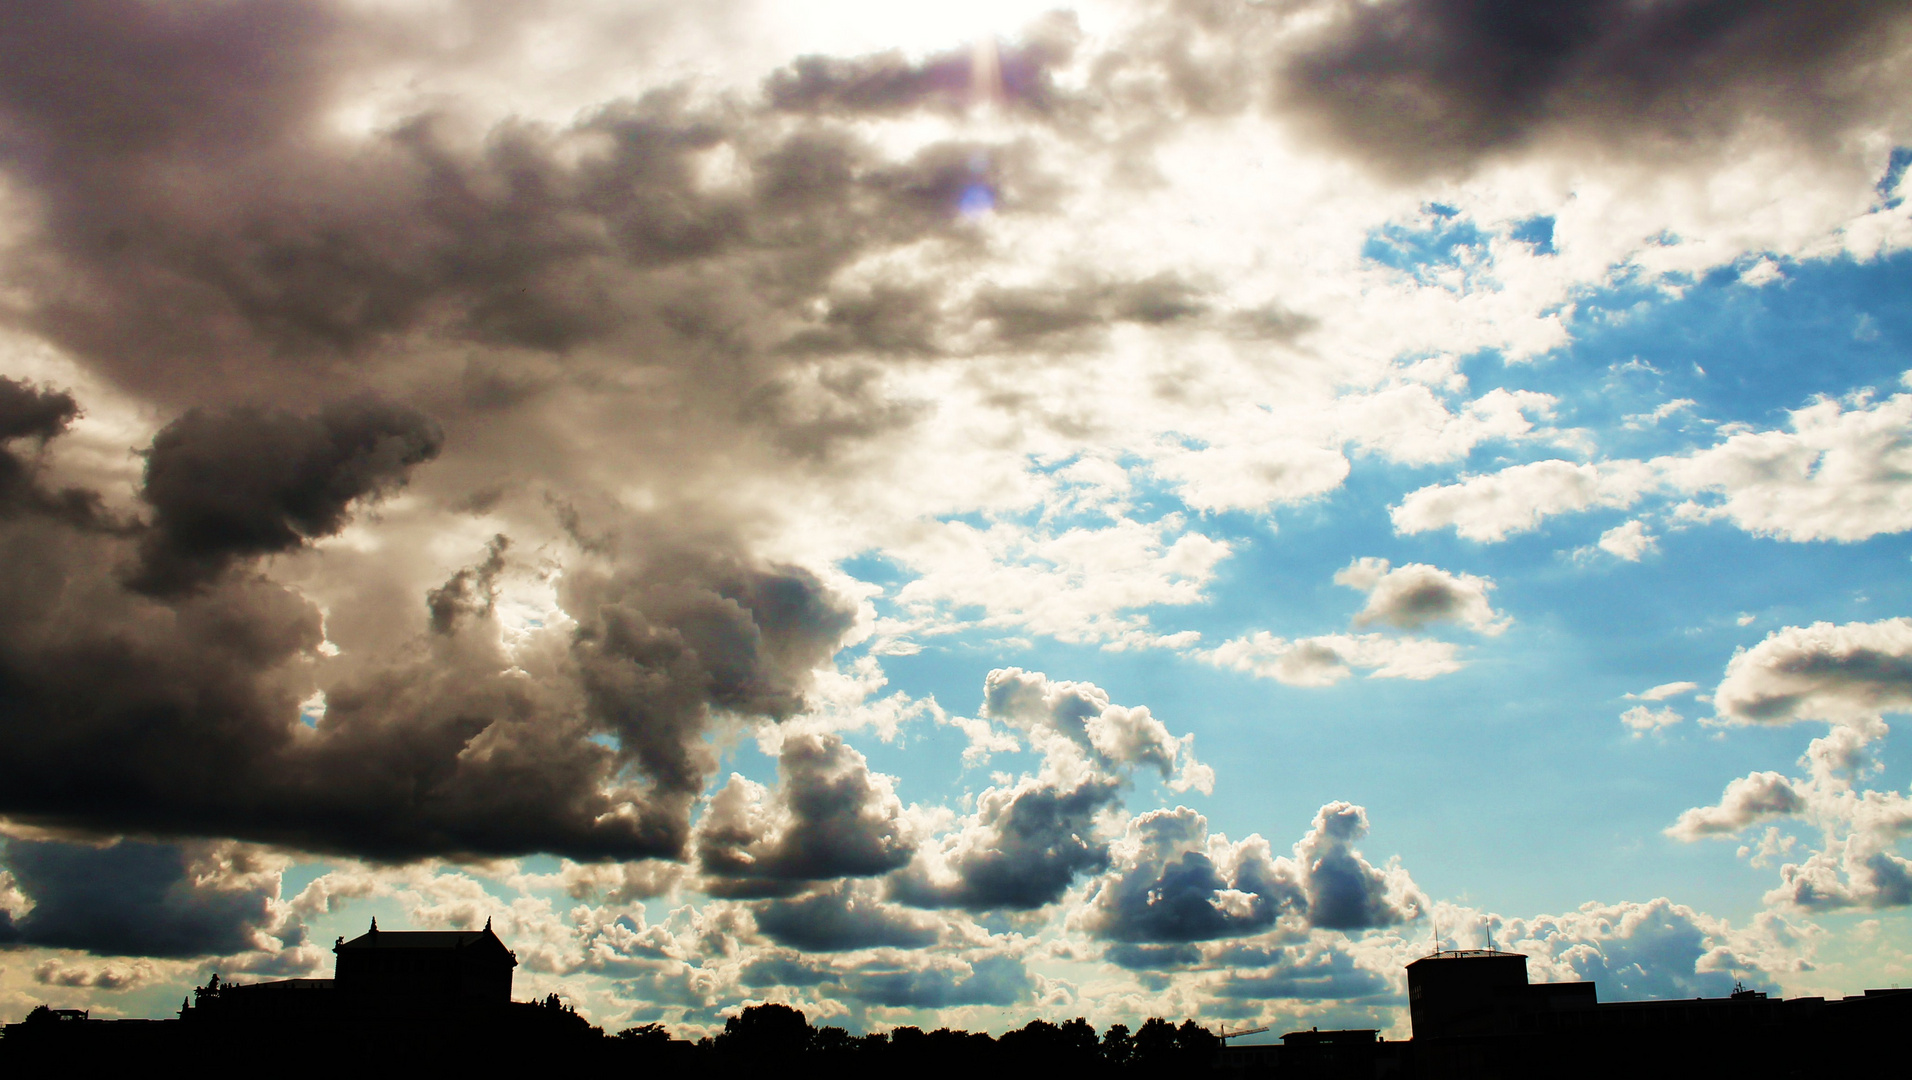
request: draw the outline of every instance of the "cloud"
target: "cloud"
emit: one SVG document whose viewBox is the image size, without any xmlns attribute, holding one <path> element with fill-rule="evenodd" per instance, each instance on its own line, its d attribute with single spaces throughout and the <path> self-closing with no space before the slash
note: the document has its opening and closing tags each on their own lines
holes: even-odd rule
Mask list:
<svg viewBox="0 0 1912 1080">
<path fill-rule="evenodd" d="M 1494 612 L 1486 594 L 1494 587 L 1490 580 L 1468 574 L 1455 574 L 1427 564 L 1415 563 L 1391 569 L 1387 559 L 1359 558 L 1334 576 L 1335 583 L 1368 592 L 1368 603 L 1352 620 L 1357 628 L 1378 623 L 1404 630 L 1419 630 L 1438 622 L 1456 622 L 1489 636 L 1503 632 L 1510 621 Z"/>
<path fill-rule="evenodd" d="M 1510 535 L 1534 530 L 1549 516 L 1601 507 L 1630 507 L 1652 484 L 1652 472 L 1639 462 L 1612 462 L 1602 465 L 1578 464 L 1556 459 L 1509 467 L 1496 473 L 1470 477 L 1453 484 L 1428 486 L 1409 493 L 1390 513 L 1397 532 L 1408 535 L 1452 526 L 1463 538 L 1496 543 Z"/>
<path fill-rule="evenodd" d="M 1624 561 L 1638 562 L 1644 555 L 1657 550 L 1657 538 L 1646 532 L 1642 522 L 1634 520 L 1607 530 L 1600 535 L 1596 547 Z"/>
<path fill-rule="evenodd" d="M 1182 943 L 1253 934 L 1270 927 L 1282 914 L 1305 912 L 1306 902 L 1301 869 L 1291 860 L 1272 857 L 1266 841 L 1254 835 L 1236 845 L 1208 833 L 1205 817 L 1185 807 L 1147 811 L 1130 822 L 1124 835 L 1111 846 L 1111 872 L 1091 884 L 1088 896 L 1074 920 L 1084 929 L 1103 940 L 1126 943 Z"/>
<path fill-rule="evenodd" d="M 844 881 L 799 899 L 769 901 L 753 908 L 758 929 L 780 944 L 807 951 L 835 952 L 883 947 L 916 948 L 933 944 L 940 936 L 935 918 L 882 902 L 879 891 L 869 884 Z"/>
<path fill-rule="evenodd" d="M 1412 464 L 1443 463 L 1461 458 L 1482 442 L 1494 439 L 1516 440 L 1534 433 L 1534 423 L 1528 414 L 1548 418 L 1557 400 L 1550 394 L 1497 388 L 1470 402 L 1459 412 L 1450 412 L 1429 387 L 1420 383 L 1406 383 L 1369 394 L 1344 396 L 1335 405 L 1344 433 L 1363 449 L 1381 453 L 1391 460 Z"/>
<path fill-rule="evenodd" d="M 1694 497 L 1674 509 L 1681 520 L 1727 520 L 1750 533 L 1797 542 L 1820 540 L 1854 541 L 1912 529 L 1912 485 L 1904 480 L 1912 464 L 1912 393 L 1874 402 L 1868 390 L 1841 402 L 1824 398 L 1790 413 L 1787 430 L 1736 431 L 1712 447 L 1646 461 L 1612 460 L 1588 465 L 1550 459 L 1411 491 L 1391 512 L 1396 531 L 1405 535 L 1453 526 L 1459 536 L 1490 543 L 1536 529 L 1547 517 L 1592 509 L 1631 507 L 1645 495 L 1663 489 Z M 1597 545 L 1617 557 L 1635 562 L 1655 546 L 1641 521 L 1631 521 L 1602 533 Z"/>
<path fill-rule="evenodd" d="M 1464 665 L 1457 659 L 1458 647 L 1450 643 L 1420 638 L 1397 638 L 1380 634 L 1334 634 L 1289 640 L 1260 631 L 1246 637 L 1231 639 L 1204 654 L 1211 663 L 1297 686 L 1329 686 L 1346 678 L 1356 669 L 1368 669 L 1367 678 L 1399 678 L 1423 680 L 1460 670 Z"/>
<path fill-rule="evenodd" d="M 993 670 L 985 679 L 984 716 L 1028 730 L 1039 749 L 1051 755 L 1076 751 L 1090 755 L 1102 772 L 1113 773 L 1148 766 L 1154 768 L 1173 790 L 1212 792 L 1213 771 L 1194 758 L 1192 734 L 1177 738 L 1145 707 L 1125 707 L 1112 703 L 1107 692 L 1092 684 L 1050 680 L 1041 673 L 1010 668 Z"/>
<path fill-rule="evenodd" d="M 1687 810 L 1664 832 L 1675 839 L 1690 841 L 1704 837 L 1733 835 L 1758 822 L 1798 814 L 1807 807 L 1806 800 L 1795 790 L 1792 782 L 1779 773 L 1769 771 L 1752 774 L 1729 782 L 1718 805 Z"/>
<path fill-rule="evenodd" d="M 977 809 L 958 830 L 920 851 L 919 860 L 890 878 L 892 895 L 903 903 L 925 907 L 958 907 L 970 910 L 1032 910 L 1058 901 L 1079 875 L 1099 870 L 1107 864 L 1106 842 L 1098 835 L 1098 818 L 1118 805 L 1123 785 L 1118 778 L 1087 775 L 1073 782 L 1055 778 L 1023 777 L 1012 785 L 988 787 L 977 799 Z"/>
<path fill-rule="evenodd" d="M 17 887 L 34 906 L 17 920 L 0 911 L 0 943 L 80 950 L 99 955 L 185 958 L 239 953 L 257 948 L 263 931 L 276 921 L 269 904 L 277 898 L 278 874 L 252 865 L 235 846 L 211 844 L 178 845 L 122 840 L 102 846 L 13 838 L 6 842 L 5 859 Z"/>
<path fill-rule="evenodd" d="M 1246 955 L 1223 953 L 1222 958 L 1230 967 L 1226 977 L 1211 986 L 1211 992 L 1222 999 L 1255 1001 L 1284 999 L 1309 1001 L 1352 1000 L 1392 995 L 1394 987 L 1387 975 L 1364 966 L 1346 950 L 1312 942 L 1304 945 L 1286 946 L 1270 950 L 1243 951 Z"/>
<path fill-rule="evenodd" d="M 842 982 L 848 995 L 873 1005 L 923 1009 L 939 1009 L 963 1005 L 1012 1005 L 1028 998 L 1036 985 L 1019 958 L 1006 954 L 992 954 L 970 960 L 935 958 L 921 965 L 875 964 L 842 974 Z"/>
<path fill-rule="evenodd" d="M 152 528 L 141 540 L 139 565 L 129 580 L 130 587 L 154 595 L 172 595 L 201 587 L 238 559 L 291 551 L 343 529 L 352 502 L 382 495 L 403 484 L 408 470 L 437 456 L 443 437 L 435 425 L 415 411 L 367 400 L 329 404 L 314 416 L 241 410 L 225 413 L 189 412 L 160 431 L 147 454 L 142 496 L 152 508 Z"/>
<path fill-rule="evenodd" d="M 1759 644 L 1736 652 L 1713 698 L 1721 719 L 1750 724 L 1784 724 L 1808 719 L 1864 726 L 1885 712 L 1912 710 L 1912 619 L 1896 618 L 1877 622 L 1836 625 L 1823 622 L 1775 631 Z"/>
<path fill-rule="evenodd" d="M 964 609 L 981 608 L 978 626 L 1021 627 L 1070 642 L 1103 642 L 1119 646 L 1152 644 L 1158 637 L 1134 608 L 1193 605 L 1207 599 L 1204 590 L 1231 547 L 1191 528 L 1180 515 L 1169 515 L 1150 523 L 1123 518 L 1105 527 L 1077 527 L 1055 532 L 998 521 L 982 529 L 961 521 L 938 523 L 895 549 L 895 556 L 919 575 L 899 589 L 895 599 L 914 624 L 938 631 L 968 623 Z"/>
<path fill-rule="evenodd" d="M 1111 869 L 1091 884 L 1084 903 L 1071 918 L 1071 924 L 1118 945 L 1169 945 L 1253 936 L 1281 924 L 1288 933 L 1304 933 L 1311 928 L 1347 931 L 1374 929 L 1418 918 L 1428 902 L 1405 872 L 1393 864 L 1383 870 L 1368 863 L 1352 845 L 1368 832 L 1365 809 L 1338 801 L 1320 808 L 1310 830 L 1288 855 L 1274 856 L 1267 841 L 1255 834 L 1236 844 L 1208 831 L 1205 817 L 1185 807 L 1149 811 L 1132 819 L 1123 837 L 1111 845 Z M 1114 961 L 1127 967 L 1172 966 L 1190 961 L 1182 951 L 1129 948 L 1112 953 Z"/>
<path fill-rule="evenodd" d="M 1654 709 L 1643 705 L 1630 708 L 1621 714 L 1620 721 L 1638 737 L 1650 732 L 1656 732 L 1680 722 L 1685 718 L 1680 714 L 1669 707 Z"/>
<path fill-rule="evenodd" d="M 74 963 L 62 957 L 50 957 L 33 967 L 34 982 L 44 986 L 68 988 L 83 988 L 114 992 L 128 991 L 156 982 L 164 977 L 157 965 L 145 960 L 117 961 L 100 964 Z"/>
<path fill-rule="evenodd" d="M 1751 533 L 1800 542 L 1818 540 L 1855 541 L 1912 528 L 1912 394 L 1901 393 L 1875 403 L 1864 393 L 1844 402 L 1824 399 L 1789 413 L 1788 429 L 1736 433 L 1710 448 L 1679 457 L 1656 459 L 1655 463 L 1678 489 L 1697 494 L 1718 493 L 1724 502 L 1700 511 L 1707 516 L 1722 516 Z"/>
<path fill-rule="evenodd" d="M 1623 696 L 1630 700 L 1660 701 L 1697 690 L 1699 684 L 1689 681 L 1676 681 L 1657 685 L 1638 694 L 1628 693 Z"/>
<path fill-rule="evenodd" d="M 1365 808 L 1339 801 L 1322 806 L 1309 831 L 1295 847 L 1295 862 L 1304 869 L 1309 925 L 1331 930 L 1357 930 L 1389 925 L 1418 917 L 1427 902 L 1403 870 L 1394 865 L 1382 870 L 1368 863 L 1352 845 L 1367 834 L 1369 826 Z"/>
<path fill-rule="evenodd" d="M 1602 1001 L 1726 997 L 1737 981 L 1772 987 L 1771 977 L 1794 971 L 1804 958 L 1800 931 L 1768 913 L 1758 916 L 1743 930 L 1663 897 L 1645 902 L 1588 903 L 1571 913 L 1502 920 L 1492 936 L 1497 947 L 1529 955 L 1529 977 L 1535 981 L 1595 981 Z M 1450 912 L 1439 915 L 1451 927 L 1457 921 Z"/>
<path fill-rule="evenodd" d="M 774 792 L 735 774 L 712 798 L 697 826 L 695 842 L 705 891 L 727 896 L 784 895 L 801 890 L 803 883 L 840 877 L 879 875 L 907 864 L 916 844 L 891 778 L 870 772 L 865 757 L 833 734 L 792 730 L 784 735 L 779 756 L 779 784 Z"/>
<path fill-rule="evenodd" d="M 259 549 L 226 535 L 200 546 L 191 509 L 161 519 L 160 566 L 191 569 L 165 583 L 200 587 L 158 600 L 123 590 L 110 571 L 130 547 L 116 535 L 37 518 L 14 520 L 0 543 L 37 549 L 32 588 L 17 588 L 0 627 L 0 668 L 7 672 L 8 723 L 0 724 L 0 810 L 97 830 L 227 834 L 318 849 L 387 855 L 552 851 L 590 858 L 679 854 L 689 830 L 689 810 L 715 763 L 702 734 L 718 714 L 788 717 L 799 710 L 810 673 L 850 630 L 854 612 L 805 570 L 748 565 L 709 551 L 673 557 L 657 546 L 643 570 L 572 574 L 561 591 L 572 621 L 544 639 L 543 650 L 508 659 L 495 614 L 469 605 L 451 632 L 427 632 L 427 604 L 410 607 L 419 636 L 337 672 L 316 688 L 313 670 L 328 658 L 320 610 L 297 592 L 257 576 L 201 573 Z M 330 522 L 356 478 L 300 511 L 311 522 Z M 280 508 L 261 517 L 277 543 L 302 540 Z M 299 705 L 322 687 L 326 707 L 315 727 L 302 723 Z M 165 506 L 192 506 L 193 483 L 182 477 Z M 209 417 L 184 429 L 202 435 L 223 422 Z M 614 749 L 588 740 L 596 732 L 615 736 Z"/>
<path fill-rule="evenodd" d="M 1315 27 L 1280 67 L 1278 99 L 1299 124 L 1394 175 L 1465 172 L 1481 161 L 1555 143 L 1597 142 L 1610 149 L 1645 156 L 1724 139 L 1745 126 L 1777 125 L 1805 143 L 1825 142 L 1902 89 L 1894 70 L 1882 64 L 1905 22 L 1897 8 L 1843 2 L 1809 13 L 1785 5 L 1693 0 L 1642 7 L 1608 0 L 1575 0 L 1511 14 L 1496 5 L 1397 0 L 1383 5 L 1312 4 L 1302 7 Z"/>
</svg>

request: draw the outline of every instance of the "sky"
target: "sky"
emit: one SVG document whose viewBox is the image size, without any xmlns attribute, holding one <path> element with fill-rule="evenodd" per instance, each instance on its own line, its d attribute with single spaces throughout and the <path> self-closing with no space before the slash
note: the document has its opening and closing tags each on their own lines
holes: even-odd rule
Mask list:
<svg viewBox="0 0 1912 1080">
<path fill-rule="evenodd" d="M 1408 1030 L 1403 964 L 1438 947 L 1519 950 L 1536 981 L 1595 980 L 1602 1001 L 1725 994 L 1737 983 L 1795 997 L 1899 985 L 1912 963 L 1912 745 L 1901 732 L 1912 689 L 1912 11 L 1900 3 L 1751 0 L 1111 0 L 1107 3 L 591 0 L 31 0 L 0 11 L 0 1020 L 44 1002 L 110 1016 L 168 1016 L 195 984 L 330 975 L 330 943 L 366 928 L 495 929 L 517 955 L 516 997 L 560 993 L 607 1031 L 654 1022 L 692 1039 L 765 1000 L 858 1033 L 906 1025 L 1000 1031 L 1037 1018 Z"/>
</svg>

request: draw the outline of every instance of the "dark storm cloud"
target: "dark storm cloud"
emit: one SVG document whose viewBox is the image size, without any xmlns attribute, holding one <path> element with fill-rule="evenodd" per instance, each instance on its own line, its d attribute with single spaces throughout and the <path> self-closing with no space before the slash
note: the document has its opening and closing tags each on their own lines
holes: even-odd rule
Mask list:
<svg viewBox="0 0 1912 1080">
<path fill-rule="evenodd" d="M 1827 139 L 1868 106 L 1893 104 L 1904 88 L 1892 58 L 1903 54 L 1911 11 L 1902 3 L 1866 0 L 1803 4 L 1780 0 L 1566 0 L 1535 4 L 1519 0 L 1387 0 L 1381 3 L 1338 2 L 1319 6 L 1333 15 L 1327 27 L 1283 65 L 1280 77 L 1282 104 L 1339 142 L 1393 172 L 1458 170 L 1485 156 L 1556 135 L 1590 137 L 1618 146 L 1658 146 L 1720 136 L 1755 116 L 1778 123 L 1809 139 Z"/>
<path fill-rule="evenodd" d="M 498 594 L 498 580 L 506 567 L 505 554 L 509 547 L 509 538 L 499 533 L 487 545 L 485 558 L 480 563 L 460 569 L 443 585 L 428 592 L 426 598 L 431 627 L 436 633 L 447 634 L 452 632 L 462 616 L 485 617 L 493 612 Z"/>
<path fill-rule="evenodd" d="M 43 449 L 48 441 L 65 432 L 81 410 L 69 393 L 0 377 L 0 517 L 31 513 L 51 516 L 84 527 L 112 527 L 102 512 L 97 494 L 77 489 L 49 490 L 40 483 L 38 459 L 22 453 L 21 443 L 35 444 Z"/>
<path fill-rule="evenodd" d="M 3 855 L 19 889 L 36 905 L 23 917 L 12 922 L 0 911 L 0 943 L 83 950 L 102 955 L 189 957 L 238 953 L 252 949 L 256 932 L 272 921 L 266 904 L 274 891 L 259 885 L 196 881 L 191 854 L 185 847 L 124 840 L 101 847 L 59 841 L 8 840 Z"/>
<path fill-rule="evenodd" d="M 774 793 L 736 775 L 712 799 L 699 824 L 696 846 L 706 892 L 728 896 L 778 896 L 800 891 L 804 883 L 832 878 L 876 876 L 908 863 L 915 847 L 903 819 L 903 808 L 886 778 L 871 774 L 865 757 L 832 733 L 795 732 L 785 737 L 779 756 L 779 783 Z"/>
<path fill-rule="evenodd" d="M 477 345 L 481 397 L 496 406 L 534 395 L 550 376 L 526 379 L 526 358 L 621 344 L 618 364 L 699 369 L 708 390 L 742 396 L 788 361 L 771 343 L 803 330 L 812 300 L 832 294 L 834 271 L 876 250 L 940 239 L 955 257 L 979 244 L 959 210 L 967 192 L 985 190 L 997 214 L 1043 207 L 1056 191 L 1026 144 L 933 143 L 895 160 L 866 143 L 827 109 L 798 124 L 771 107 L 665 90 L 587 110 L 569 127 L 511 121 L 475 134 L 450 116 L 418 115 L 371 136 L 344 136 L 329 121 L 342 87 L 387 42 L 376 17 L 313 0 L 187 6 L 94 0 L 70 5 L 13 5 L 0 12 L 0 45 L 15 63 L 0 63 L 0 146 L 28 213 L 14 316 L 151 398 L 176 405 L 326 395 L 365 386 L 381 366 L 403 361 L 428 368 L 454 361 L 419 341 Z M 859 315 L 845 299 L 818 330 L 896 343 L 911 314 Z M 1048 45 L 1010 55 L 1012 74 L 1041 53 Z M 734 176 L 711 172 L 716 160 L 734 162 Z"/>
<path fill-rule="evenodd" d="M 691 805 L 715 762 L 703 732 L 715 713 L 783 718 L 800 708 L 808 673 L 834 651 L 854 613 L 804 570 L 756 565 L 711 551 L 651 558 L 625 570 L 567 577 L 565 606 L 579 618 L 563 668 L 541 681 L 513 671 L 485 605 L 467 597 L 459 616 L 383 661 L 367 663 L 327 685 L 325 715 L 312 727 L 299 719 L 323 640 L 319 609 L 299 594 L 255 575 L 199 576 L 201 587 L 155 600 L 122 588 L 110 571 L 130 553 L 131 539 L 33 515 L 1 522 L 0 633 L 0 814 L 96 830 L 234 836 L 381 858 L 550 851 L 588 858 L 682 855 Z M 162 433 L 148 459 L 157 519 L 137 550 L 192 567 L 253 557 L 337 527 L 351 496 L 390 482 L 425 442 L 411 413 L 345 405 L 314 417 L 255 413 L 197 414 Z M 495 539 L 470 588 L 475 594 L 505 549 Z M 445 609 L 451 585 L 431 593 Z M 615 749 L 592 740 L 610 733 Z"/>
<path fill-rule="evenodd" d="M 754 908 L 758 929 L 781 945 L 809 951 L 842 951 L 880 947 L 917 948 L 935 943 L 939 934 L 932 917 L 881 903 L 875 891 L 859 887 L 853 882 L 843 882 L 801 899 L 769 901 Z"/>
<path fill-rule="evenodd" d="M 139 564 L 128 585 L 152 595 L 171 595 L 203 586 L 237 560 L 289 551 L 343 528 L 353 502 L 382 495 L 403 484 L 409 469 L 438 455 L 443 440 L 437 426 L 416 411 L 369 400 L 330 404 L 315 416 L 244 409 L 225 412 L 190 411 L 159 432 L 147 453 L 142 497 L 152 508 L 152 527 L 141 540 Z"/>
</svg>

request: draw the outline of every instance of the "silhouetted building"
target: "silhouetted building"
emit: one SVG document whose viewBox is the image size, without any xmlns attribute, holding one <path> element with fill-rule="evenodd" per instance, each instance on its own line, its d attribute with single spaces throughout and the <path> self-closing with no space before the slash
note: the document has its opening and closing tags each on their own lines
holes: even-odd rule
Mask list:
<svg viewBox="0 0 1912 1080">
<path fill-rule="evenodd" d="M 355 1047 L 384 1054 L 391 1060 L 467 1061 L 584 1048 L 603 1035 L 553 994 L 541 1002 L 513 1002 L 510 997 L 516 957 L 490 929 L 439 932 L 379 931 L 375 919 L 365 935 L 336 942 L 334 978 L 300 978 L 250 984 L 223 983 L 216 974 L 182 1006 L 177 1020 L 94 1020 L 81 1011 L 38 1008 L 23 1023 L 6 1026 L 2 1048 L 10 1061 L 16 1054 L 94 1057 L 109 1062 L 146 1056 L 250 1049 L 267 1052 L 314 1039 L 348 1039 Z"/>
<path fill-rule="evenodd" d="M 1893 1052 L 1912 1020 L 1912 991 L 1879 990 L 1835 1000 L 1813 997 L 1784 1000 L 1739 987 L 1728 997 L 1599 1003 L 1593 982 L 1529 984 L 1524 955 L 1493 950 L 1460 950 L 1435 953 L 1407 965 L 1414 1075 L 1428 1078 L 1532 1075 L 1537 1060 L 1546 1060 L 1553 1075 L 1607 1075 L 1616 1073 L 1714 1071 L 1730 1066 L 1758 1069 L 1763 1075 L 1791 1075 L 1824 1067 L 1827 1062 L 1854 1063 Z"/>
<path fill-rule="evenodd" d="M 492 932 L 490 921 L 479 931 L 379 931 L 375 918 L 366 934 L 335 944 L 335 988 L 339 996 L 386 1008 L 411 1005 L 459 1009 L 501 1006 L 511 1001 L 511 985 L 517 957 Z"/>
<path fill-rule="evenodd" d="M 195 1002 L 182 1010 L 181 1018 L 189 1022 L 320 1023 L 409 1021 L 480 1016 L 509 1008 L 515 956 L 493 932 L 489 921 L 478 931 L 380 931 L 375 918 L 364 935 L 335 943 L 335 973 L 332 979 L 294 979 L 252 984 L 220 984 L 216 978 L 195 992 Z"/>
</svg>

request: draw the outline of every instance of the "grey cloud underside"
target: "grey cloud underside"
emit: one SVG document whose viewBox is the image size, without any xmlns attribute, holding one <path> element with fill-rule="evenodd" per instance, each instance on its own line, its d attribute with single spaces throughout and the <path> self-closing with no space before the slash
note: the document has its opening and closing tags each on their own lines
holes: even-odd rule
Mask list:
<svg viewBox="0 0 1912 1080">
<path fill-rule="evenodd" d="M 1259 836 L 1232 845 L 1222 844 L 1219 859 L 1203 816 L 1185 807 L 1148 811 L 1132 821 L 1111 872 L 1093 882 L 1079 919 L 1084 930 L 1112 944 L 1106 955 L 1112 962 L 1134 969 L 1185 967 L 1197 963 L 1202 955 L 1191 943 L 1250 937 L 1275 928 L 1359 931 L 1397 924 L 1418 917 L 1421 907 L 1411 891 L 1396 895 L 1385 871 L 1368 863 L 1352 845 L 1368 831 L 1364 809 L 1338 801 L 1321 808 L 1291 857 L 1276 858 Z M 1222 962 L 1247 967 L 1242 956 Z"/>
<path fill-rule="evenodd" d="M 1511 0 L 1390 0 L 1376 4 L 1336 2 L 1312 6 L 1333 13 L 1326 28 L 1282 64 L 1277 86 L 1282 107 L 1383 168 L 1402 173 L 1460 170 L 1487 155 L 1511 151 L 1552 136 L 1580 137 L 1651 150 L 1724 136 L 1754 117 L 1784 126 L 1808 141 L 1825 140 L 1861 114 L 1893 109 L 1905 88 L 1890 59 L 1904 49 L 1912 15 L 1902 3 L 1858 0 L 1803 5 L 1779 0 L 1678 0 L 1644 5 L 1623 0 L 1570 0 L 1540 4 Z"/>
<path fill-rule="evenodd" d="M 523 355 L 569 356 L 609 347 L 644 364 L 704 368 L 738 400 L 788 362 L 779 341 L 803 342 L 809 302 L 828 293 L 833 272 L 868 252 L 935 239 L 960 258 L 978 242 L 955 209 L 969 184 L 987 183 L 1001 213 L 1041 206 L 1053 190 L 1026 147 L 942 142 L 890 161 L 827 115 L 791 127 L 776 109 L 725 101 L 694 103 L 679 90 L 603 105 L 566 129 L 507 122 L 475 141 L 450 117 L 420 116 L 385 134 L 354 140 L 324 129 L 324 113 L 350 75 L 350 65 L 326 66 L 369 34 L 318 2 L 171 8 L 125 0 L 96 0 L 67 7 L 10 8 L 0 23 L 0 139 L 38 227 L 19 318 L 152 398 L 183 403 L 333 392 L 333 380 L 361 384 L 418 337 L 489 349 L 469 390 L 477 405 L 507 404 L 540 386 L 524 373 Z M 739 184 L 705 184 L 699 162 L 717 149 L 733 151 L 748 177 Z M 99 55 L 126 56 L 131 72 L 115 74 L 92 62 Z M 227 87 L 208 71 L 245 73 Z M 843 333 L 843 319 L 809 329 Z"/>
<path fill-rule="evenodd" d="M 781 945 L 807 951 L 833 952 L 882 947 L 915 948 L 933 944 L 939 936 L 935 925 L 925 916 L 878 902 L 873 892 L 865 892 L 848 883 L 840 883 L 806 898 L 765 902 L 754 909 L 758 929 Z"/>
<path fill-rule="evenodd" d="M 3 856 L 21 891 L 36 905 L 22 917 L 13 921 L 0 911 L 0 943 L 81 950 L 103 955 L 178 957 L 239 953 L 253 947 L 254 933 L 272 920 L 267 905 L 271 890 L 261 887 L 205 885 L 194 880 L 189 850 L 181 846 L 125 841 L 97 848 L 81 844 L 14 839 L 7 842 Z"/>
<path fill-rule="evenodd" d="M 310 540 L 335 534 L 346 524 L 350 505 L 401 485 L 410 469 L 437 456 L 443 437 L 436 425 L 416 411 L 367 399 L 329 404 L 315 416 L 241 409 L 220 414 L 195 409 L 169 424 L 155 439 L 147 454 L 142 496 L 152 509 L 152 523 L 140 542 L 139 564 L 128 581 L 130 588 L 156 595 L 174 594 L 205 586 L 236 560 L 296 550 Z"/>
<path fill-rule="evenodd" d="M 1123 785 L 1119 780 L 1092 777 L 1072 786 L 1026 783 L 1011 791 L 994 790 L 985 794 L 978 824 L 981 831 L 977 842 L 960 850 L 951 860 L 954 881 L 934 880 L 914 864 L 889 878 L 891 894 L 900 902 L 922 907 L 982 910 L 1031 910 L 1057 901 L 1080 874 L 1095 872 L 1108 864 L 1107 843 L 1096 836 L 1095 817 L 1121 800 Z"/>
<path fill-rule="evenodd" d="M 779 758 L 779 785 L 765 805 L 756 786 L 736 777 L 714 797 L 698 826 L 696 849 L 706 892 L 727 896 L 784 896 L 800 891 L 806 883 L 842 877 L 869 877 L 897 869 L 909 861 L 915 847 L 902 820 L 902 805 L 887 785 L 872 774 L 864 757 L 836 735 L 801 732 L 786 736 Z"/>
<path fill-rule="evenodd" d="M 1010 1005 L 1027 998 L 1035 985 L 1021 961 L 1010 955 L 995 955 L 973 961 L 968 972 L 946 968 L 912 969 L 887 969 L 874 966 L 843 975 L 842 982 L 849 995 L 874 1005 L 934 1009 L 965 1005 Z"/>
<path fill-rule="evenodd" d="M 31 515 L 51 517 L 81 528 L 114 529 L 96 493 L 70 488 L 56 491 L 48 488 L 39 480 L 37 455 L 23 453 L 30 447 L 43 450 L 47 442 L 65 432 L 81 410 L 71 394 L 0 377 L 0 518 Z"/>
<path fill-rule="evenodd" d="M 472 595 L 505 548 L 496 540 L 483 563 L 415 602 L 446 618 L 400 654 L 327 684 L 327 713 L 311 728 L 299 719 L 324 639 L 319 609 L 305 597 L 258 574 L 249 559 L 339 528 L 355 501 L 399 482 L 420 445 L 418 422 L 357 423 L 412 415 L 368 406 L 312 416 L 190 413 L 155 437 L 145 494 L 155 519 L 129 534 L 82 526 L 45 512 L 0 516 L 0 600 L 0 814 L 103 832 L 229 836 L 392 859 L 436 854 L 558 852 L 590 859 L 682 855 L 692 804 L 716 762 L 703 736 L 714 712 L 781 718 L 799 710 L 808 674 L 836 649 L 853 613 L 805 570 L 754 565 L 713 550 L 659 551 L 622 568 L 567 576 L 562 601 L 578 622 L 555 672 L 540 680 L 514 674 L 495 633 L 486 605 Z M 191 589 L 127 589 L 113 569 L 133 562 L 150 572 L 154 550 L 190 570 Z M 373 431 L 372 439 L 336 438 L 339 431 Z M 289 449 L 260 444 L 265 435 L 283 436 Z M 613 734 L 616 750 L 591 739 Z"/>
</svg>

